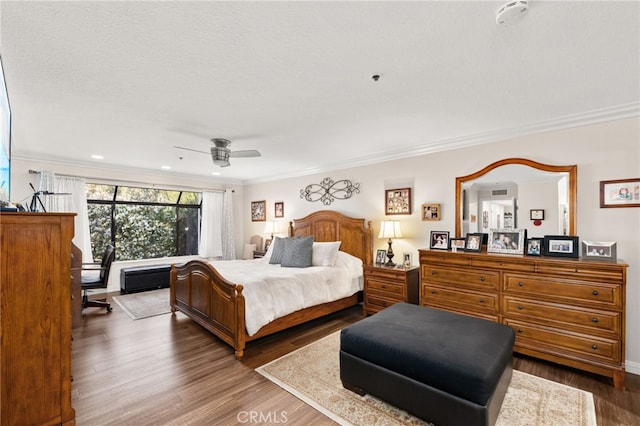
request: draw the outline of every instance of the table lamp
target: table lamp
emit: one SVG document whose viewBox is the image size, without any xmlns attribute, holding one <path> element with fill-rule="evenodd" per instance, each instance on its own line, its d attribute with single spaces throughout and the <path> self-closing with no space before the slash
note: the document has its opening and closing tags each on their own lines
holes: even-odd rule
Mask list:
<svg viewBox="0 0 640 426">
<path fill-rule="evenodd" d="M 380 232 L 378 238 L 388 238 L 388 249 L 386 255 L 388 259 L 384 266 L 395 266 L 392 260 L 394 254 L 392 248 L 392 238 L 402 238 L 402 234 L 399 221 L 381 221 L 381 227 Z"/>
<path fill-rule="evenodd" d="M 270 239 L 273 240 L 273 235 L 275 231 L 275 223 L 271 221 L 267 221 L 266 223 L 265 221 L 265 226 L 264 233 L 266 234 L 270 234 Z"/>
</svg>

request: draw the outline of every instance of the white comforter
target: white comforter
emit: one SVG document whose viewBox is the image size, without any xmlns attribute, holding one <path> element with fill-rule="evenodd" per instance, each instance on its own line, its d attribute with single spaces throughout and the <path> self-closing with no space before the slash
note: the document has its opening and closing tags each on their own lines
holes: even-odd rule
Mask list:
<svg viewBox="0 0 640 426">
<path fill-rule="evenodd" d="M 351 296 L 363 288 L 362 272 L 356 273 L 357 269 L 340 263 L 335 266 L 315 266 L 304 268 L 290 268 L 282 267 L 278 264 L 269 264 L 266 259 L 215 261 L 210 262 L 225 278 L 236 284 L 244 285 L 246 327 L 248 335 L 253 335 L 263 326 L 276 319 L 301 309 Z"/>
</svg>

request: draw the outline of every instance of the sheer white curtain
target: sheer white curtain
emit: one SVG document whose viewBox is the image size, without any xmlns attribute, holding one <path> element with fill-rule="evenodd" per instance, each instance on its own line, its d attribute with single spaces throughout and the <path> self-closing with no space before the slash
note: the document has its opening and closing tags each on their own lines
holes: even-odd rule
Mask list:
<svg viewBox="0 0 640 426">
<path fill-rule="evenodd" d="M 207 258 L 223 258 L 222 230 L 224 194 L 221 192 L 209 192 L 203 191 L 202 196 L 202 213 L 201 228 L 199 250 L 199 256 Z"/>
<path fill-rule="evenodd" d="M 75 226 L 73 242 L 82 252 L 83 257 L 82 261 L 85 263 L 93 262 L 89 227 L 88 210 L 86 198 L 87 191 L 85 179 L 65 176 L 57 176 L 52 172 L 43 170 L 40 174 L 40 179 L 38 187 L 39 191 L 46 191 L 56 194 L 71 194 L 69 195 L 41 195 L 40 198 L 47 212 L 71 212 L 76 213 L 75 220 Z"/>
<path fill-rule="evenodd" d="M 202 197 L 202 218 L 199 251 L 199 256 L 207 258 L 219 258 L 225 260 L 230 260 L 235 259 L 235 246 L 233 226 L 233 190 L 227 190 L 224 192 L 203 192 Z"/>
<path fill-rule="evenodd" d="M 224 194 L 223 211 L 222 239 L 223 259 L 226 260 L 231 260 L 236 258 L 235 249 L 233 204 L 233 190 L 227 189 Z"/>
</svg>

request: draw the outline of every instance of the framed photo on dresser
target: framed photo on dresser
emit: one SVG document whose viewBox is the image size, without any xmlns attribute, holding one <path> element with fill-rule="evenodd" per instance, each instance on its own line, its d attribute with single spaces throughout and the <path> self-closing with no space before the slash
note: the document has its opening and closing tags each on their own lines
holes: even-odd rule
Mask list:
<svg viewBox="0 0 640 426">
<path fill-rule="evenodd" d="M 554 235 L 546 235 L 544 238 L 543 248 L 545 256 L 556 257 L 564 257 L 577 258 L 579 254 L 579 237 L 575 236 L 566 236 L 562 235 L 558 236 Z"/>
</svg>

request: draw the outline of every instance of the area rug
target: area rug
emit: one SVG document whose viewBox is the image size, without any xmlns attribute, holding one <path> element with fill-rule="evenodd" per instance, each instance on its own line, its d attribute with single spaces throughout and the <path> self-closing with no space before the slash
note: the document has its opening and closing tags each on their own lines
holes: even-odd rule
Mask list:
<svg viewBox="0 0 640 426">
<path fill-rule="evenodd" d="M 339 331 L 256 369 L 260 374 L 332 419 L 342 425 L 425 425 L 429 424 L 368 395 L 360 396 L 343 388 L 339 376 Z M 514 370 L 513 377 L 498 418 L 497 425 L 502 426 L 532 425 L 595 426 L 596 421 L 593 397 L 591 393 Z"/>
<path fill-rule="evenodd" d="M 163 289 L 155 290 L 118 296 L 113 297 L 113 300 L 134 320 L 170 313 L 169 294 L 169 287 Z"/>
</svg>

